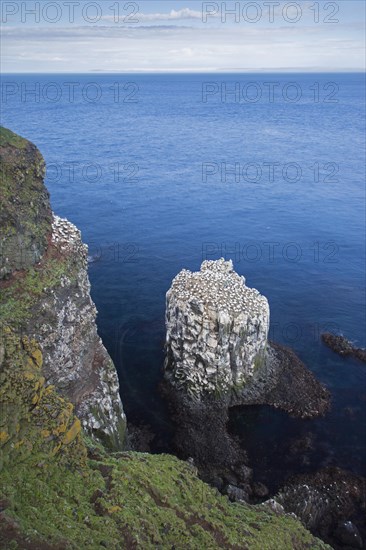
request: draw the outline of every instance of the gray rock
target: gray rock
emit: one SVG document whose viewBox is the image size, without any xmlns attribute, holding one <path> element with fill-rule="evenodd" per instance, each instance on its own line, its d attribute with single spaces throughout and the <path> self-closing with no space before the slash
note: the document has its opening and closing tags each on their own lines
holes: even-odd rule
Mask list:
<svg viewBox="0 0 366 550">
<path fill-rule="evenodd" d="M 225 489 L 225 492 L 229 498 L 232 502 L 244 501 L 247 502 L 248 500 L 248 496 L 247 492 L 243 489 L 232 485 L 228 485 Z"/>
<path fill-rule="evenodd" d="M 254 482 L 252 485 L 253 492 L 256 497 L 261 498 L 268 496 L 269 492 L 268 488 L 263 483 L 259 482 Z"/>
<path fill-rule="evenodd" d="M 247 482 L 248 481 L 252 478 L 253 472 L 253 470 L 244 464 L 243 464 L 236 468 L 235 472 L 238 477 L 240 477 L 240 479 Z"/>
</svg>

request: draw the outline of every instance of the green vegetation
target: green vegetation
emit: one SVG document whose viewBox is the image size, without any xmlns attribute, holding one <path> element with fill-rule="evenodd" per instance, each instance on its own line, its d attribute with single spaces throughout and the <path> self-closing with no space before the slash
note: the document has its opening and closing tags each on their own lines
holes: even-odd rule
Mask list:
<svg viewBox="0 0 366 550">
<path fill-rule="evenodd" d="M 53 386 L 46 386 L 42 373 L 42 355 L 36 341 L 18 337 L 10 328 L 4 328 L 0 343 L 0 400 L 3 413 L 0 426 L 1 480 L 0 497 L 4 510 L 0 530 L 0 540 L 8 548 L 26 548 L 24 541 L 29 540 L 40 548 L 96 549 L 103 547 L 116 550 L 124 548 L 211 549 L 225 548 L 240 549 L 321 549 L 326 547 L 290 516 L 278 516 L 260 507 L 230 503 L 228 499 L 198 479 L 192 466 L 169 455 L 152 455 L 132 452 L 108 453 L 99 445 L 84 436 L 71 404 L 57 394 Z"/>
<path fill-rule="evenodd" d="M 321 549 L 327 547 L 317 541 L 293 518 L 286 516 L 281 517 L 257 508 L 238 504 L 232 504 L 196 478 L 190 466 L 172 457 L 127 453 L 116 458 L 111 457 L 98 461 L 90 461 L 88 469 L 83 473 L 61 469 L 54 465 L 46 469 L 30 468 L 25 464 L 13 471 L 6 470 L 3 480 L 7 485 L 5 496 L 12 502 L 6 514 L 18 521 L 22 532 L 35 540 L 46 540 L 55 544 L 67 541 L 68 547 L 78 549 L 91 549 L 105 547 L 109 549 L 133 548 L 200 549 L 237 548 L 291 550 L 295 548 Z"/>
<path fill-rule="evenodd" d="M 71 283 L 77 272 L 77 267 L 75 263 L 75 258 L 65 255 L 60 258 L 56 257 L 52 257 L 52 250 L 50 250 L 48 255 L 44 259 L 41 264 L 31 268 L 18 276 L 11 284 L 3 283 L 0 287 L 0 318 L 3 324 L 17 329 L 31 319 L 33 313 L 33 309 L 42 297 L 51 290 L 59 287 L 63 277 L 66 277 Z"/>
<path fill-rule="evenodd" d="M 34 145 L 6 129 L 0 126 L 0 225 L 1 229 L 0 246 L 0 279 L 6 277 L 15 269 L 25 269 L 39 261 L 47 247 L 47 238 L 51 230 L 51 212 L 49 204 L 49 196 L 43 182 L 45 166 L 43 157 Z"/>
<path fill-rule="evenodd" d="M 26 149 L 29 145 L 29 141 L 14 133 L 8 129 L 4 128 L 5 127 L 0 127 L 0 148 L 5 146 L 10 145 L 19 149 Z"/>
</svg>

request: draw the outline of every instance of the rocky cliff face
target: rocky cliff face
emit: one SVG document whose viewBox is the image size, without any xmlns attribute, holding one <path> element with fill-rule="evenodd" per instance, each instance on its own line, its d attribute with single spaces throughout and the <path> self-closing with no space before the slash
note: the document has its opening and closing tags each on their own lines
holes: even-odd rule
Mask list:
<svg viewBox="0 0 366 550">
<path fill-rule="evenodd" d="M 267 300 L 256 290 L 246 286 L 244 278 L 235 273 L 232 262 L 221 260 L 215 261 L 204 261 L 199 272 L 193 273 L 187 270 L 181 271 L 173 281 L 166 300 L 166 341 L 167 345 L 166 374 L 174 380 L 178 388 L 183 389 L 193 398 L 199 399 L 205 394 L 226 394 L 241 387 L 252 378 L 255 371 L 264 365 L 269 325 L 269 306 Z"/>
<path fill-rule="evenodd" d="M 87 248 L 82 242 L 80 232 L 71 223 L 52 214 L 46 189 L 43 183 L 44 162 L 38 150 L 31 143 L 2 128 L 0 153 L 3 177 L 1 183 L 1 248 L 2 252 L 0 268 L 3 278 L 1 282 L 0 319 L 3 327 L 10 327 L 23 336 L 37 339 L 43 354 L 43 373 L 48 384 L 52 384 L 72 402 L 84 427 L 92 436 L 101 440 L 111 448 L 123 448 L 126 422 L 119 394 L 119 386 L 116 370 L 97 333 L 96 324 L 96 309 L 90 297 L 90 286 L 87 270 Z"/>
<path fill-rule="evenodd" d="M 51 229 L 52 216 L 49 201 L 49 195 L 43 183 L 43 179 L 45 171 L 45 163 L 40 153 L 34 145 L 5 129 L 1 129 L 0 136 L 1 181 L 0 196 L 1 200 L 0 211 L 0 225 L 1 229 L 0 242 L 0 279 L 9 275 L 16 269 L 26 269 L 39 262 L 47 247 L 47 237 Z"/>
</svg>

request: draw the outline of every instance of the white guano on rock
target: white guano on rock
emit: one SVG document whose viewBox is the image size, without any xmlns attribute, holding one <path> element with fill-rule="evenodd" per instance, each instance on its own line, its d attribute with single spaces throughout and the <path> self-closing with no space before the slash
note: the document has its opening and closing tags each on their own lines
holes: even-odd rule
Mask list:
<svg viewBox="0 0 366 550">
<path fill-rule="evenodd" d="M 206 394 L 222 395 L 244 386 L 252 377 L 255 371 L 262 366 L 265 360 L 269 323 L 269 307 L 267 299 L 256 290 L 246 286 L 244 277 L 240 276 L 234 271 L 232 262 L 222 259 L 215 261 L 204 261 L 199 272 L 193 272 L 184 269 L 174 279 L 166 297 L 166 349 L 165 374 L 168 379 L 177 389 L 185 391 L 190 398 L 199 400 Z"/>
</svg>

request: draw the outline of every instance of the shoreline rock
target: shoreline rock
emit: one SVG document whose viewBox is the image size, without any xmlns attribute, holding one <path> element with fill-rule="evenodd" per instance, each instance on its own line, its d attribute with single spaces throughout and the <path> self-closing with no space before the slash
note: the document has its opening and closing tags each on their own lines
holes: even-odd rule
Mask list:
<svg viewBox="0 0 366 550">
<path fill-rule="evenodd" d="M 366 479 L 332 466 L 314 473 L 292 477 L 274 498 L 288 513 L 294 513 L 311 532 L 329 544 L 336 550 L 341 550 L 345 548 L 363 548 L 366 541 L 366 529 L 364 518 L 366 507 Z"/>
<path fill-rule="evenodd" d="M 331 333 L 323 333 L 321 336 L 323 343 L 329 347 L 333 351 L 339 355 L 343 357 L 353 357 L 365 363 L 366 363 L 366 349 L 357 347 L 352 344 L 348 339 L 343 336 L 339 335 L 335 335 Z"/>
</svg>

